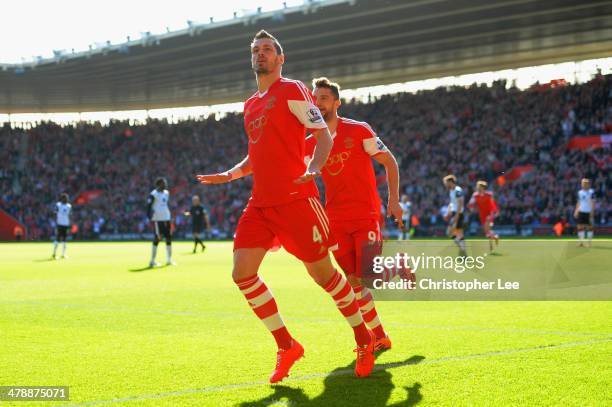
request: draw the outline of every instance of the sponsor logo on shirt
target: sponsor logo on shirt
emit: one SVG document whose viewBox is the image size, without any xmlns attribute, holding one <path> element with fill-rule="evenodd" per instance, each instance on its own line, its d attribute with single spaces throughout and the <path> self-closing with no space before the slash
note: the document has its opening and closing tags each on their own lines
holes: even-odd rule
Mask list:
<svg viewBox="0 0 612 407">
<path fill-rule="evenodd" d="M 250 144 L 256 144 L 260 138 L 263 133 L 263 129 L 266 125 L 269 119 L 265 115 L 261 115 L 248 123 L 247 128 L 247 133 L 249 140 Z"/>
<path fill-rule="evenodd" d="M 330 175 L 335 176 L 339 174 L 343 170 L 344 166 L 344 162 L 349 159 L 350 155 L 350 151 L 343 151 L 330 156 L 327 161 L 325 167 Z"/>
</svg>

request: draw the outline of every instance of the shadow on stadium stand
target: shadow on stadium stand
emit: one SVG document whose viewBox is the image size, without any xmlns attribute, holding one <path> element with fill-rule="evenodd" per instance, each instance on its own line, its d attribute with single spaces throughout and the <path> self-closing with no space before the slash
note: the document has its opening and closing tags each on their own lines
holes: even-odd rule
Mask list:
<svg viewBox="0 0 612 407">
<path fill-rule="evenodd" d="M 307 396 L 301 388 L 284 385 L 277 385 L 272 387 L 273 393 L 263 399 L 242 403 L 239 407 L 252 407 L 279 404 L 293 406 L 366 406 L 386 406 L 392 392 L 395 387 L 392 381 L 392 375 L 387 369 L 417 364 L 424 360 L 425 356 L 415 355 L 403 361 L 377 365 L 375 370 L 370 377 L 364 379 L 353 377 L 354 362 L 346 366 L 339 367 L 324 378 L 324 389 L 321 394 L 311 399 Z M 391 406 L 413 406 L 419 403 L 423 397 L 420 391 L 421 384 L 416 382 L 411 386 L 402 387 L 407 391 L 407 399 L 393 404 Z"/>
</svg>

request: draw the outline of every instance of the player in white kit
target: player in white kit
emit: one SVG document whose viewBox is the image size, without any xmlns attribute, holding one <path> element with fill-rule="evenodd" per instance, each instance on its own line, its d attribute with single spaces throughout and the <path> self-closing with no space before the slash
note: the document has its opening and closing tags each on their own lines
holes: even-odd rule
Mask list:
<svg viewBox="0 0 612 407">
<path fill-rule="evenodd" d="M 586 240 L 588 246 L 590 247 L 593 236 L 593 225 L 595 210 L 594 190 L 591 187 L 590 179 L 585 178 L 581 180 L 581 188 L 578 192 L 578 199 L 573 216 L 577 219 L 577 226 L 579 241 L 579 246 L 583 247 Z"/>
<path fill-rule="evenodd" d="M 464 237 L 464 193 L 462 188 L 457 185 L 455 175 L 449 174 L 443 178 L 444 184 L 449 191 L 449 197 L 450 199 L 447 212 L 444 219 L 449 222 L 447 230 L 448 235 L 460 249 L 460 256 L 466 256 L 466 249 Z"/>
<path fill-rule="evenodd" d="M 169 192 L 167 189 L 167 181 L 163 178 L 158 178 L 155 182 L 156 187 L 150 194 L 147 201 L 148 205 L 147 210 L 147 215 L 154 225 L 154 238 L 152 246 L 152 250 L 151 259 L 149 265 L 151 267 L 160 266 L 156 261 L 157 247 L 163 236 L 166 242 L 166 253 L 167 265 L 175 265 L 172 259 L 171 213 L 169 207 Z"/>
<path fill-rule="evenodd" d="M 62 258 L 67 258 L 66 253 L 66 242 L 68 231 L 70 227 L 70 216 L 72 208 L 67 194 L 63 192 L 60 196 L 60 200 L 55 204 L 54 211 L 56 218 L 55 222 L 56 224 L 56 233 L 53 245 L 53 252 L 52 259 L 57 259 L 56 255 L 57 251 L 58 243 L 62 241 Z"/>
<path fill-rule="evenodd" d="M 399 235 L 398 240 L 406 240 L 410 239 L 411 227 L 412 205 L 407 195 L 402 195 L 401 199 L 399 204 L 402 209 L 402 214 L 403 228 L 400 228 L 400 232 Z"/>
</svg>

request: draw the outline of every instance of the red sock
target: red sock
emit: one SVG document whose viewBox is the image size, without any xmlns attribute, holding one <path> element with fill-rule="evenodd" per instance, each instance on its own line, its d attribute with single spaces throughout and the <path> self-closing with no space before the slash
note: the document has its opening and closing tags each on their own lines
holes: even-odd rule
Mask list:
<svg viewBox="0 0 612 407">
<path fill-rule="evenodd" d="M 324 289 L 331 295 L 335 302 L 338 309 L 346 319 L 353 329 L 355 338 L 357 345 L 365 345 L 369 343 L 371 338 L 363 319 L 352 288 L 345 277 L 336 271 L 334 275 L 325 285 Z"/>
<path fill-rule="evenodd" d="M 285 326 L 278 310 L 277 305 L 271 292 L 257 274 L 249 278 L 235 281 L 238 287 L 259 319 L 263 322 L 275 338 L 277 345 L 279 349 L 289 349 L 292 344 L 292 338 Z"/>
<path fill-rule="evenodd" d="M 387 336 L 384 330 L 381 322 L 378 316 L 372 296 L 369 290 L 365 287 L 360 286 L 358 287 L 354 287 L 356 298 L 364 320 L 368 328 L 373 331 L 377 338 L 383 338 Z"/>
</svg>

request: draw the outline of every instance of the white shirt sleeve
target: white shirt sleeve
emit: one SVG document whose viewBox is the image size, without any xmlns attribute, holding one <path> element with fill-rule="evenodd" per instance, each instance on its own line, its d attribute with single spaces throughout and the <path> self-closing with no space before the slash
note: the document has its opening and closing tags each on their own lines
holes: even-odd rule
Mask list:
<svg viewBox="0 0 612 407">
<path fill-rule="evenodd" d="M 304 100 L 288 100 L 288 106 L 290 110 L 303 125 L 308 129 L 321 129 L 328 128 L 318 108 L 311 102 Z"/>
<path fill-rule="evenodd" d="M 373 156 L 380 153 L 389 151 L 381 139 L 375 136 L 371 138 L 363 139 L 363 147 L 366 152 L 371 156 Z"/>
</svg>

